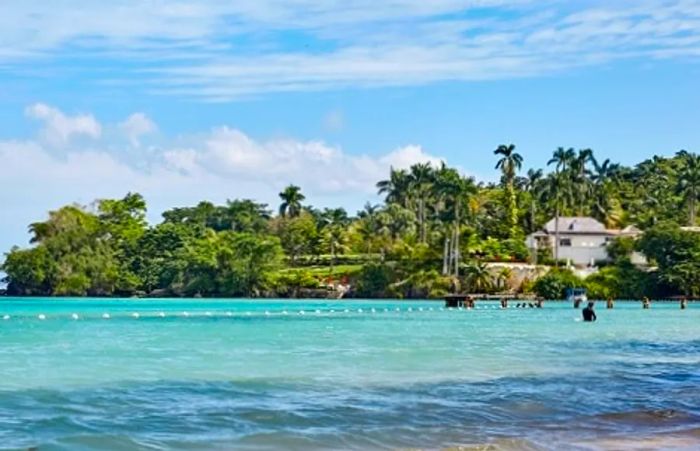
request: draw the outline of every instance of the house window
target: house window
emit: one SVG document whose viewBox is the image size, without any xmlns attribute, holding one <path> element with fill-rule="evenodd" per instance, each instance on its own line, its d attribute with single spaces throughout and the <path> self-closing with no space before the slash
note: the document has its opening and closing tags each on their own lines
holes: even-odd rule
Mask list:
<svg viewBox="0 0 700 451">
<path fill-rule="evenodd" d="M 567 238 L 562 238 L 564 239 L 560 239 L 560 247 L 571 247 L 571 239 Z"/>
</svg>

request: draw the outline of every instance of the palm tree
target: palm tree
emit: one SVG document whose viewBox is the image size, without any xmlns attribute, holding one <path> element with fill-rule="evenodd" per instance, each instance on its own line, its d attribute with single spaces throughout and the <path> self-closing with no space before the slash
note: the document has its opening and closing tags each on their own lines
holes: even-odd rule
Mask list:
<svg viewBox="0 0 700 451">
<path fill-rule="evenodd" d="M 700 196 L 700 156 L 694 153 L 690 153 L 686 151 L 680 151 L 677 155 L 682 158 L 683 164 L 679 170 L 676 191 L 684 200 L 688 204 L 689 216 L 689 225 L 694 227 L 696 222 L 697 206 L 697 202 Z"/>
<path fill-rule="evenodd" d="M 406 170 L 396 170 L 392 168 L 390 170 L 390 179 L 379 181 L 376 186 L 380 195 L 384 194 L 386 203 L 395 203 L 399 204 L 405 208 L 409 208 L 410 196 L 410 190 L 411 178 Z"/>
<path fill-rule="evenodd" d="M 466 279 L 471 291 L 477 293 L 483 293 L 489 291 L 492 286 L 492 276 L 486 264 L 482 262 L 475 262 L 468 265 L 465 270 Z"/>
<path fill-rule="evenodd" d="M 542 200 L 541 198 L 544 191 L 543 176 L 543 171 L 540 169 L 529 169 L 523 184 L 523 188 L 530 194 L 530 214 L 528 228 L 529 232 L 534 232 L 536 227 L 536 213 L 537 203 Z"/>
<path fill-rule="evenodd" d="M 555 171 L 554 176 L 550 177 L 549 190 L 550 195 L 552 195 L 555 202 L 555 263 L 558 267 L 559 255 L 559 219 L 562 206 L 561 204 L 563 199 L 566 199 L 565 195 L 568 194 L 569 186 L 565 181 L 564 175 L 568 172 L 572 162 L 575 158 L 575 152 L 573 148 L 566 149 L 559 147 L 553 154 L 552 158 L 548 161 L 547 166 L 555 164 Z"/>
<path fill-rule="evenodd" d="M 497 169 L 501 169 L 503 175 L 502 182 L 505 186 L 505 204 L 508 220 L 510 238 L 517 236 L 518 218 L 517 202 L 514 184 L 516 173 L 521 169 L 523 160 L 522 156 L 515 151 L 515 145 L 512 144 L 508 145 L 500 145 L 493 153 L 501 156 L 495 167 Z"/>
<path fill-rule="evenodd" d="M 301 188 L 294 185 L 288 185 L 278 196 L 283 200 L 279 208 L 279 215 L 284 216 L 295 217 L 299 215 L 302 209 L 301 202 L 305 201 L 305 197 L 301 192 Z"/>
<path fill-rule="evenodd" d="M 620 225 L 622 212 L 622 208 L 615 189 L 615 185 L 618 181 L 618 176 L 620 168 L 618 164 L 611 164 L 610 160 L 606 159 L 601 165 L 594 158 L 593 161 L 595 171 L 591 177 L 593 184 L 593 216 L 605 223 L 609 227 L 615 227 Z"/>
<path fill-rule="evenodd" d="M 347 213 L 343 208 L 335 208 L 333 209 L 325 209 L 321 216 L 322 218 L 323 235 L 329 247 L 331 256 L 330 263 L 330 274 L 334 273 L 333 272 L 337 251 L 344 246 L 345 232 L 345 226 L 348 224 L 349 220 Z"/>
<path fill-rule="evenodd" d="M 577 213 L 580 217 L 584 215 L 584 210 L 592 193 L 592 185 L 589 177 L 591 174 L 588 168 L 589 163 L 596 163 L 592 149 L 579 150 L 578 155 L 570 162 L 571 193 L 577 208 Z"/>
<path fill-rule="evenodd" d="M 463 216 L 463 212 L 467 207 L 470 196 L 477 191 L 472 178 L 463 178 L 455 169 L 449 168 L 444 165 L 436 172 L 434 185 L 435 195 L 441 205 L 443 220 L 451 225 L 445 226 L 443 264 L 443 274 L 445 275 L 453 271 L 455 277 L 459 277 L 460 253 L 459 241 L 461 232 L 460 228 Z"/>
<path fill-rule="evenodd" d="M 426 205 L 431 188 L 434 181 L 434 176 L 435 172 L 429 163 L 417 163 L 410 167 L 410 176 L 411 178 L 410 187 L 415 194 L 418 203 L 417 214 L 419 225 L 419 237 L 421 242 L 425 244 L 427 235 L 426 226 Z"/>
</svg>

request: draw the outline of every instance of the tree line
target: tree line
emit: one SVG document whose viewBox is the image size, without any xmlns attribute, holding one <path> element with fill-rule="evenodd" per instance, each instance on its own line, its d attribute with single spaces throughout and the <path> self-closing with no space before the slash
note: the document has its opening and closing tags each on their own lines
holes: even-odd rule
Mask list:
<svg viewBox="0 0 700 451">
<path fill-rule="evenodd" d="M 7 251 L 2 265 L 9 295 L 66 295 L 275 296 L 295 296 L 304 290 L 320 289 L 341 282 L 352 286 L 351 294 L 359 296 L 432 297 L 451 291 L 542 291 L 553 295 L 563 285 L 585 282 L 571 280 L 570 274 L 555 270 L 544 281 L 525 281 L 516 287 L 510 286 L 508 269 L 495 273 L 486 262 L 528 262 L 532 258 L 523 238 L 542 227 L 546 221 L 562 216 L 592 216 L 613 229 L 633 224 L 646 232 L 641 239 L 631 243 L 611 243 L 612 263 L 586 282 L 599 294 L 610 293 L 618 278 L 635 281 L 636 289 L 668 294 L 700 294 L 700 281 L 694 280 L 700 255 L 700 234 L 680 229 L 680 225 L 695 226 L 700 188 L 700 156 L 683 150 L 670 157 L 654 157 L 630 167 L 598 159 L 591 149 L 556 148 L 545 168 L 523 170 L 524 160 L 514 145 L 502 145 L 494 150 L 494 167 L 501 174 L 498 183 L 479 182 L 446 165 L 416 164 L 407 169 L 395 169 L 375 185 L 384 202 L 369 204 L 352 216 L 343 208 L 316 208 L 307 204 L 301 187 L 290 185 L 281 192 L 278 209 L 247 199 L 228 200 L 223 206 L 204 201 L 194 206 L 173 208 L 162 213 L 162 222 L 150 226 L 146 220 L 146 202 L 140 194 L 128 193 L 123 199 L 102 199 L 89 206 L 68 205 L 49 213 L 47 220 L 29 225 L 31 246 Z M 642 271 L 630 265 L 628 256 L 635 250 L 646 253 L 656 271 Z M 537 262 L 551 265 L 557 262 L 556 248 L 540 255 Z"/>
</svg>

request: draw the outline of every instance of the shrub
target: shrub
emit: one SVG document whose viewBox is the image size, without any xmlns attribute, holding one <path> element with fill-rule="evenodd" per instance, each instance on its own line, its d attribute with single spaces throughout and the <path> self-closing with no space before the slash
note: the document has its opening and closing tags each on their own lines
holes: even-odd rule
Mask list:
<svg viewBox="0 0 700 451">
<path fill-rule="evenodd" d="M 533 288 L 536 294 L 547 299 L 563 299 L 567 289 L 583 285 L 581 279 L 579 278 L 568 269 L 553 269 L 535 282 Z"/>
</svg>

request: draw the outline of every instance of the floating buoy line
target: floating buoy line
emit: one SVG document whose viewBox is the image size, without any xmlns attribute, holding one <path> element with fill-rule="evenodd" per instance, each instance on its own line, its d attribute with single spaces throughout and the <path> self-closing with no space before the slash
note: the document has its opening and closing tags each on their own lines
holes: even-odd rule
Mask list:
<svg viewBox="0 0 700 451">
<path fill-rule="evenodd" d="M 376 307 L 366 308 L 359 307 L 354 309 L 348 308 L 339 309 L 335 308 L 320 309 L 316 308 L 296 309 L 285 309 L 277 311 L 267 310 L 257 312 L 245 311 L 185 311 L 178 312 L 160 311 L 137 312 L 133 311 L 78 313 L 61 313 L 53 314 L 37 313 L 31 316 L 24 314 L 0 314 L 3 321 L 16 320 L 36 319 L 40 321 L 63 319 L 79 320 L 96 319 L 108 320 L 118 318 L 131 319 L 200 318 L 231 318 L 252 317 L 263 318 L 286 317 L 292 314 L 299 316 L 311 315 L 316 316 L 334 316 L 338 317 L 349 316 L 371 315 L 384 317 L 410 313 L 416 315 L 432 312 L 465 312 L 473 309 L 466 307 L 409 307 Z M 498 309 L 497 305 L 489 306 L 484 305 L 474 307 L 481 310 Z"/>
</svg>

